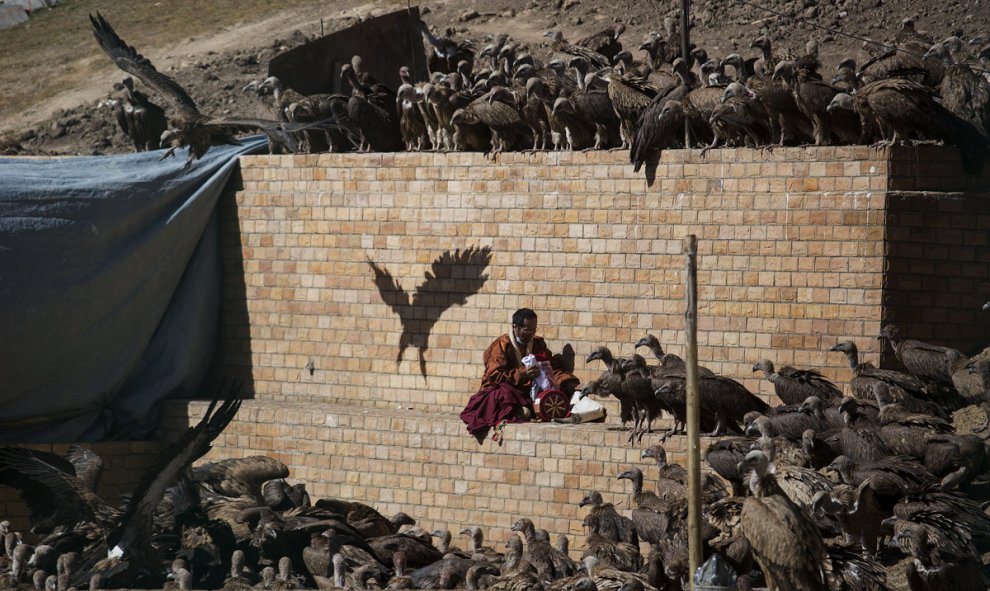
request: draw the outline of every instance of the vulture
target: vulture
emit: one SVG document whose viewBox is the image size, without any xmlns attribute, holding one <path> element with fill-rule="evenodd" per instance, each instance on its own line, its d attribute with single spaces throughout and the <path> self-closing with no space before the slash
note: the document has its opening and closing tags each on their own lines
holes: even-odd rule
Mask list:
<svg viewBox="0 0 990 591">
<path fill-rule="evenodd" d="M 399 112 L 399 121 L 400 131 L 407 151 L 421 151 L 428 143 L 427 124 L 420 106 L 423 99 L 417 88 L 410 84 L 402 84 L 397 91 L 397 100 Z"/>
<path fill-rule="evenodd" d="M 896 536 L 897 542 L 902 548 L 907 547 L 912 560 L 907 566 L 906 573 L 909 589 L 913 591 L 980 591 L 986 588 L 981 571 L 982 565 L 977 557 L 969 555 L 955 555 L 942 551 L 936 552 L 931 543 L 928 530 L 923 526 L 912 524 L 898 532 Z"/>
<path fill-rule="evenodd" d="M 653 458 L 657 463 L 660 480 L 671 480 L 687 487 L 687 472 L 681 465 L 667 463 L 666 451 L 661 444 L 656 444 L 645 449 L 641 454 L 641 458 Z M 708 505 L 726 497 L 728 493 L 724 484 L 718 479 L 707 473 L 701 473 L 703 502 Z"/>
<path fill-rule="evenodd" d="M 628 479 L 633 483 L 632 496 L 632 520 L 637 534 L 640 540 L 656 545 L 667 539 L 676 530 L 676 522 L 682 509 L 687 510 L 682 499 L 662 500 L 655 493 L 642 491 L 643 475 L 636 467 L 617 475 L 617 479 Z"/>
<path fill-rule="evenodd" d="M 599 491 L 589 491 L 578 505 L 582 507 L 590 505 L 591 509 L 584 520 L 584 524 L 599 535 L 614 543 L 626 543 L 634 545 L 638 544 L 638 537 L 632 521 L 618 512 L 612 503 L 605 503 Z"/>
<path fill-rule="evenodd" d="M 928 412 L 945 417 L 945 411 L 926 400 L 927 394 L 922 383 L 916 377 L 897 371 L 877 368 L 868 362 L 859 363 L 858 348 L 852 341 L 842 341 L 831 347 L 828 351 L 844 353 L 853 372 L 853 377 L 850 381 L 851 388 L 856 398 L 862 400 L 874 400 L 873 384 L 879 381 L 887 383 L 892 394 L 898 402 L 902 402 L 915 408 L 922 407 Z"/>
<path fill-rule="evenodd" d="M 814 396 L 827 406 L 834 406 L 842 397 L 842 391 L 817 371 L 796 369 L 790 366 L 785 366 L 776 371 L 771 360 L 763 359 L 754 364 L 752 368 L 753 372 L 762 371 L 765 377 L 774 387 L 775 394 L 785 404 L 803 404 L 808 397 Z"/>
<path fill-rule="evenodd" d="M 589 149 L 600 149 L 601 135 L 596 132 L 596 126 L 586 114 L 580 111 L 572 97 L 559 97 L 554 102 L 549 116 L 559 128 L 563 129 L 564 134 L 560 141 L 562 149 L 570 151 Z M 610 112 L 613 118 L 615 114 Z"/>
<path fill-rule="evenodd" d="M 714 137 L 712 143 L 704 148 L 703 153 L 723 143 L 731 145 L 744 145 L 750 147 L 757 147 L 767 143 L 770 136 L 768 113 L 756 94 L 739 82 L 733 82 L 725 88 L 719 104 L 715 106 L 709 119 Z"/>
<path fill-rule="evenodd" d="M 561 553 L 546 540 L 538 537 L 532 521 L 527 518 L 521 518 L 512 525 L 511 530 L 522 533 L 526 541 L 526 552 L 524 556 L 536 569 L 542 580 L 551 582 L 561 578 L 574 575 L 577 571 L 577 564 L 567 556 Z"/>
<path fill-rule="evenodd" d="M 856 111 L 853 96 L 844 92 L 837 92 L 825 110 L 831 118 L 833 132 L 840 141 L 845 144 L 872 143 L 875 139 L 878 132 L 872 120 L 868 122 L 861 121 L 859 115 Z M 863 123 L 868 123 L 869 127 L 863 127 Z"/>
<path fill-rule="evenodd" d="M 281 142 L 291 146 L 295 145 L 291 133 L 316 126 L 313 124 L 294 124 L 271 120 L 245 118 L 213 119 L 201 113 L 188 93 L 172 79 L 158 71 L 150 61 L 121 39 L 106 19 L 98 13 L 90 16 L 93 33 L 101 49 L 119 68 L 137 78 L 158 93 L 170 109 L 169 127 L 161 136 L 161 145 L 168 143 L 171 147 L 163 154 L 162 158 L 174 155 L 175 149 L 188 146 L 189 154 L 184 166 L 188 168 L 194 160 L 200 159 L 212 145 L 238 144 L 235 134 L 240 132 L 257 131 L 278 137 Z M 331 127 L 327 122 L 320 122 L 319 127 Z"/>
<path fill-rule="evenodd" d="M 896 78 L 876 81 L 865 85 L 856 92 L 854 104 L 865 126 L 868 119 L 876 118 L 885 134 L 884 142 L 891 145 L 919 134 L 930 140 L 941 140 L 960 149 L 964 171 L 970 174 L 979 174 L 990 151 L 990 141 L 970 123 L 951 112 L 936 100 L 929 88 L 920 83 L 909 80 Z"/>
<path fill-rule="evenodd" d="M 968 497 L 952 492 L 933 490 L 924 490 L 918 493 L 909 495 L 893 506 L 893 513 L 898 519 L 921 522 L 929 515 L 940 515 L 954 523 L 958 523 L 967 535 L 971 537 L 976 550 L 981 553 L 990 550 L 990 516 L 982 509 L 980 504 Z"/>
<path fill-rule="evenodd" d="M 469 67 L 473 66 L 475 44 L 471 41 L 457 41 L 452 38 L 449 33 L 443 38 L 438 38 L 432 34 L 424 22 L 420 20 L 419 24 L 423 35 L 427 40 L 433 50 L 427 61 L 427 65 L 430 72 L 452 73 L 457 71 L 457 64 L 463 61 L 467 62 Z"/>
<path fill-rule="evenodd" d="M 680 91 L 666 94 L 653 99 L 643 111 L 636 123 L 636 133 L 630 148 L 630 161 L 634 167 L 634 172 L 638 172 L 644 165 L 659 161 L 661 150 L 682 147 L 684 135 L 684 113 L 683 104 L 673 96 L 686 94 L 690 87 L 682 86 Z"/>
<path fill-rule="evenodd" d="M 857 75 L 857 69 L 855 59 L 851 58 L 845 58 L 840 62 L 836 68 L 836 72 L 832 80 L 832 85 L 840 94 L 845 93 L 849 95 L 853 94 L 861 85 L 859 77 Z"/>
<path fill-rule="evenodd" d="M 882 506 L 890 507 L 899 499 L 909 494 L 916 493 L 932 483 L 935 479 L 921 464 L 907 456 L 890 456 L 880 461 L 858 463 L 845 456 L 838 456 L 826 469 L 837 473 L 842 483 L 857 486 L 869 479 L 878 500 Z"/>
<path fill-rule="evenodd" d="M 260 506 L 268 505 L 262 493 L 262 485 L 269 480 L 286 478 L 289 474 L 289 469 L 285 464 L 271 457 L 258 455 L 242 458 L 231 458 L 204 464 L 193 469 L 193 480 L 207 491 L 227 497 L 245 497 L 253 500 Z"/>
<path fill-rule="evenodd" d="M 620 131 L 623 150 L 631 147 L 636 136 L 636 125 L 645 109 L 650 105 L 652 99 L 657 96 L 657 92 L 646 84 L 624 78 L 615 71 L 611 70 L 604 76 L 608 82 L 608 97 L 611 101 L 613 108 L 620 121 Z"/>
<path fill-rule="evenodd" d="M 608 59 L 610 63 L 622 49 L 622 45 L 619 38 L 626 29 L 625 25 L 621 23 L 617 23 L 598 32 L 581 39 L 576 42 L 577 46 L 583 47 L 603 56 Z"/>
<path fill-rule="evenodd" d="M 923 441 L 926 447 L 923 462 L 926 469 L 936 476 L 941 477 L 941 490 L 950 491 L 970 483 L 978 476 L 986 474 L 988 470 L 988 453 L 983 438 L 973 434 L 965 434 L 959 435 L 947 433 L 943 434 L 924 434 Z"/>
<path fill-rule="evenodd" d="M 504 555 L 490 547 L 484 546 L 484 535 L 482 529 L 476 526 L 472 526 L 460 530 L 459 534 L 468 536 L 470 543 L 468 547 L 468 552 L 477 559 L 480 557 L 490 562 L 502 562 L 504 559 Z"/>
<path fill-rule="evenodd" d="M 396 96 L 380 84 L 369 86 L 359 80 L 354 68 L 351 64 L 342 64 L 341 69 L 341 79 L 348 81 L 352 89 L 352 96 L 348 99 L 347 112 L 350 119 L 360 130 L 363 149 L 381 152 L 400 151 L 404 145 L 396 105 Z"/>
<path fill-rule="evenodd" d="M 605 566 L 625 571 L 634 572 L 640 570 L 642 561 L 638 545 L 625 542 L 616 542 L 599 533 L 594 527 L 589 526 L 589 531 L 585 541 L 585 548 L 581 558 L 592 556 Z"/>
<path fill-rule="evenodd" d="M 77 586 L 89 583 L 93 574 L 103 574 L 107 586 L 124 587 L 137 586 L 137 583 L 161 585 L 161 574 L 156 567 L 159 561 L 158 552 L 152 545 L 152 530 L 155 513 L 168 488 L 188 470 L 192 464 L 211 449 L 211 442 L 230 424 L 240 407 L 239 386 L 229 381 L 209 406 L 200 422 L 186 431 L 181 438 L 164 451 L 158 461 L 147 469 L 138 487 L 133 494 L 126 510 L 104 537 L 85 549 L 78 568 L 72 577 L 71 584 Z M 57 495 L 66 498 L 80 494 L 65 486 Z"/>
<path fill-rule="evenodd" d="M 743 497 L 746 493 L 746 486 L 744 482 L 744 475 L 739 469 L 740 464 L 755 443 L 755 439 L 743 437 L 724 437 L 716 440 L 709 444 L 705 452 L 705 460 L 714 472 L 730 483 L 733 497 Z"/>
<path fill-rule="evenodd" d="M 515 97 L 510 89 L 502 86 L 493 86 L 490 91 L 486 102 L 476 102 L 476 113 L 480 121 L 491 130 L 492 155 L 509 150 L 515 150 L 527 147 L 533 143 L 529 133 L 529 128 L 523 120 L 515 106 Z"/>
<path fill-rule="evenodd" d="M 596 360 L 601 360 L 606 366 L 607 370 L 596 380 L 592 380 L 585 385 L 582 391 L 582 397 L 591 394 L 598 396 L 613 395 L 620 403 L 620 419 L 623 425 L 630 421 L 635 421 L 637 417 L 637 410 L 632 399 L 626 396 L 625 392 L 622 388 L 622 383 L 625 377 L 621 359 L 616 359 L 606 346 L 599 346 L 586 357 L 586 363 Z"/>
<path fill-rule="evenodd" d="M 129 77 L 125 77 L 120 85 L 123 92 L 123 100 L 116 103 L 117 121 L 122 131 L 131 139 L 136 151 L 144 151 L 157 149 L 160 145 L 160 138 L 167 128 L 167 120 L 164 110 L 150 100 L 148 96 L 134 88 L 133 79 Z"/>
<path fill-rule="evenodd" d="M 609 68 L 611 65 L 611 56 L 606 56 L 594 50 L 584 46 L 572 44 L 565 40 L 562 31 L 558 30 L 545 31 L 544 36 L 551 39 L 551 51 L 564 53 L 574 57 L 581 57 L 585 59 L 596 69 Z"/>
<path fill-rule="evenodd" d="M 807 513 L 790 500 L 777 484 L 775 476 L 769 471 L 769 460 L 761 450 L 748 452 L 739 468 L 740 472 L 749 470 L 749 487 L 752 495 L 745 500 L 740 517 L 740 526 L 742 533 L 751 544 L 754 557 L 765 575 L 770 591 L 825 591 L 829 589 L 826 574 L 827 550 L 821 534 Z"/>
<path fill-rule="evenodd" d="M 773 414 L 768 416 L 750 411 L 743 419 L 746 425 L 745 434 L 755 436 L 758 432 L 761 437 L 780 437 L 787 441 L 797 443 L 802 440 L 803 434 L 806 430 L 823 431 L 828 427 L 824 421 L 812 413 L 798 412 L 792 412 Z"/>
<path fill-rule="evenodd" d="M 742 418 L 747 412 L 754 411 L 767 414 L 770 408 L 765 402 L 754 395 L 738 382 L 725 376 L 699 376 L 698 387 L 701 400 L 701 429 L 709 431 L 714 435 L 721 435 L 730 430 L 739 434 L 742 430 Z M 676 420 L 682 424 L 686 421 L 686 410 L 685 395 L 686 379 L 678 376 L 667 376 L 662 378 L 656 392 L 658 398 L 669 403 Z"/>
<path fill-rule="evenodd" d="M 329 498 L 321 498 L 314 503 L 317 508 L 331 511 L 344 517 L 347 523 L 351 527 L 364 538 L 380 537 L 399 533 L 401 525 L 416 525 L 415 520 L 403 512 L 396 513 L 391 519 L 384 516 L 372 507 L 363 503 Z"/>
<path fill-rule="evenodd" d="M 953 373 L 968 362 L 969 358 L 956 349 L 903 338 L 898 328 L 894 325 L 886 325 L 881 330 L 878 338 L 889 342 L 898 360 L 904 365 L 908 372 L 923 382 L 930 385 L 927 391 L 937 390 L 938 401 L 949 410 L 956 410 L 965 405 L 965 401 L 955 390 L 953 382 Z"/>
<path fill-rule="evenodd" d="M 651 334 L 647 334 L 646 336 L 638 340 L 635 344 L 636 349 L 645 345 L 659 362 L 659 367 L 652 369 L 653 376 L 660 376 L 669 374 L 682 375 L 686 373 L 686 365 L 684 360 L 675 354 L 669 353 L 665 353 L 657 337 Z M 698 366 L 699 376 L 715 376 L 714 372 L 707 368 Z"/>
<path fill-rule="evenodd" d="M 826 110 L 837 91 L 830 85 L 820 80 L 816 80 L 799 70 L 797 64 L 791 61 L 781 61 L 775 66 L 772 76 L 772 80 L 780 80 L 792 94 L 796 104 L 801 112 L 812 121 L 815 145 L 831 145 L 831 119 Z"/>
<path fill-rule="evenodd" d="M 654 394 L 653 380 L 643 357 L 635 354 L 630 359 L 618 361 L 623 365 L 621 370 L 623 378 L 620 386 L 623 392 L 623 396 L 631 402 L 635 421 L 633 430 L 628 439 L 631 445 L 635 438 L 638 442 L 646 432 L 652 432 L 652 422 L 661 416 L 663 411 L 667 409 Z"/>
<path fill-rule="evenodd" d="M 958 54 L 962 52 L 962 41 L 954 36 L 930 47 L 924 58 L 934 58 L 942 60 L 945 65 L 945 72 L 939 87 L 939 95 L 945 108 L 971 124 L 986 137 L 990 135 L 990 81 L 973 70 L 970 65 L 957 60 Z M 982 70 L 982 65 L 976 67 Z"/>
<path fill-rule="evenodd" d="M 820 435 L 814 431 L 809 429 L 802 434 L 801 446 L 805 453 L 807 460 L 807 465 L 815 469 L 819 469 L 828 465 L 839 455 L 841 450 L 837 450 L 828 440 L 833 435 L 828 431 Z"/>
<path fill-rule="evenodd" d="M 759 36 L 752 41 L 750 45 L 750 49 L 759 49 L 761 53 L 761 57 L 753 63 L 753 68 L 757 73 L 772 74 L 775 70 L 779 62 L 786 58 L 786 56 L 782 56 L 777 52 L 774 51 L 773 44 L 768 36 Z"/>
<path fill-rule="evenodd" d="M 884 514 L 876 501 L 869 479 L 855 487 L 845 484 L 835 485 L 830 492 L 817 491 L 812 498 L 811 509 L 816 515 L 822 513 L 837 520 L 842 529 L 846 542 L 857 544 L 865 551 L 874 555 L 878 548 L 878 542 L 881 536 L 881 524 Z"/>
</svg>

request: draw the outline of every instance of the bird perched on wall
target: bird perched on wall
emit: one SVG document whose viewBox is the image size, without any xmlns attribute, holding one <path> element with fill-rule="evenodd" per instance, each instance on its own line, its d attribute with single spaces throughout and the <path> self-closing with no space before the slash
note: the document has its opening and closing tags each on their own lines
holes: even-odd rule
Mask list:
<svg viewBox="0 0 990 591">
<path fill-rule="evenodd" d="M 420 373 L 426 379 L 425 352 L 429 345 L 429 336 L 433 326 L 446 310 L 455 305 L 464 305 L 470 295 L 478 293 L 489 277 L 484 272 L 491 260 L 492 251 L 490 246 L 445 252 L 434 261 L 423 282 L 417 287 L 414 294 L 409 294 L 387 270 L 371 261 L 367 261 L 375 276 L 375 283 L 383 300 L 400 318 L 402 329 L 396 361 L 397 367 L 401 362 L 403 353 L 410 346 L 418 348 Z"/>
<path fill-rule="evenodd" d="M 990 142 L 970 123 L 951 112 L 938 102 L 929 88 L 919 83 L 903 79 L 885 79 L 866 84 L 856 93 L 854 105 L 862 120 L 868 120 L 875 117 L 884 131 L 889 133 L 884 142 L 890 145 L 909 138 L 913 133 L 919 133 L 929 140 L 942 140 L 948 145 L 955 145 L 960 149 L 964 171 L 971 174 L 979 173 L 990 152 Z"/>
<path fill-rule="evenodd" d="M 180 147 L 188 147 L 189 155 L 184 167 L 189 167 L 193 161 L 202 157 L 212 145 L 238 144 L 235 134 L 241 132 L 259 131 L 268 135 L 275 135 L 291 146 L 295 145 L 291 132 L 309 128 L 318 124 L 294 124 L 262 119 L 241 118 L 213 119 L 200 112 L 192 98 L 178 83 L 168 76 L 158 71 L 150 61 L 121 39 L 107 20 L 97 12 L 96 16 L 89 15 L 94 35 L 101 48 L 120 69 L 136 77 L 157 92 L 166 103 L 170 110 L 169 127 L 161 136 L 161 145 L 168 143 L 171 147 L 163 154 L 162 158 L 170 156 Z M 324 122 L 319 125 L 330 125 Z"/>
</svg>

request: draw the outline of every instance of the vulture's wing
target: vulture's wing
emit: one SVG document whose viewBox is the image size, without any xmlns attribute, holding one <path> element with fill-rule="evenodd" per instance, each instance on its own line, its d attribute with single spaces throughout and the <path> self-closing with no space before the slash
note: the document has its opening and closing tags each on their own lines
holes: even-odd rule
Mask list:
<svg viewBox="0 0 990 591">
<path fill-rule="evenodd" d="M 106 522 L 106 517 L 113 514 L 113 510 L 82 481 L 77 477 L 72 464 L 57 455 L 16 446 L 0 447 L 0 484 L 6 484 L 19 490 L 22 498 L 30 509 L 32 526 L 39 531 L 44 531 L 55 525 L 71 526 L 82 521 L 99 522 L 104 525 L 113 525 Z"/>
<path fill-rule="evenodd" d="M 212 402 L 201 421 L 185 433 L 182 438 L 162 454 L 159 461 L 149 467 L 133 495 L 133 499 L 117 530 L 112 533 L 108 541 L 108 547 L 119 546 L 125 550 L 142 539 L 145 543 L 150 539 L 154 513 L 166 490 L 198 459 L 210 450 L 212 442 L 232 420 L 241 406 L 241 400 L 238 396 L 240 387 L 229 381 L 220 396 Z M 216 408 L 221 397 L 224 401 Z"/>
<path fill-rule="evenodd" d="M 75 470 L 75 474 L 82 482 L 86 484 L 91 491 L 96 491 L 99 477 L 103 467 L 103 461 L 101 457 L 93 451 L 77 445 L 71 445 L 64 457 L 65 460 L 71 463 Z"/>
<path fill-rule="evenodd" d="M 824 562 L 826 558 L 825 547 L 815 525 L 792 504 L 773 494 L 764 498 L 750 497 L 745 500 L 740 519 L 743 534 L 752 546 L 754 555 L 764 572 L 772 589 L 781 584 L 781 588 L 825 591 Z"/>
<path fill-rule="evenodd" d="M 117 34 L 108 21 L 98 11 L 96 16 L 90 15 L 94 35 L 101 48 L 114 62 L 122 70 L 138 78 L 150 87 L 156 90 L 168 104 L 179 112 L 172 115 L 181 114 L 181 118 L 193 119 L 201 116 L 193 100 L 183 88 L 170 77 L 159 72 L 149 60 L 136 51 L 134 47 L 126 44 Z"/>
</svg>

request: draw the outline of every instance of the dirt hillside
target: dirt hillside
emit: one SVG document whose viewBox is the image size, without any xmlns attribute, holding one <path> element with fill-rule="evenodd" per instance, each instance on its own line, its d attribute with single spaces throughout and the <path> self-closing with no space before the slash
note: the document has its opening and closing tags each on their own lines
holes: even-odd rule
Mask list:
<svg viewBox="0 0 990 591">
<path fill-rule="evenodd" d="M 89 31 L 88 14 L 100 10 L 127 41 L 186 88 L 204 112 L 217 116 L 257 114 L 256 98 L 240 90 L 250 80 L 264 78 L 271 57 L 321 34 L 344 28 L 364 18 L 404 7 L 405 2 L 340 0 L 331 3 L 299 0 L 271 3 L 260 0 L 214 0 L 207 4 L 186 0 L 123 4 L 109 0 L 68 0 L 54 9 L 37 12 L 29 22 L 0 32 L 0 88 L 4 88 L 0 109 L 0 153 L 39 154 L 92 154 L 125 152 L 132 149 L 105 102 L 123 75 L 99 50 Z M 955 33 L 975 47 L 990 43 L 990 2 L 986 0 L 797 0 L 712 0 L 692 6 L 692 40 L 716 58 L 732 52 L 753 55 L 748 43 L 758 35 L 767 35 L 779 44 L 799 51 L 809 39 L 816 39 L 827 74 L 844 56 L 855 56 L 864 39 L 891 39 L 906 16 L 915 19 L 916 27 L 939 39 Z M 539 58 L 548 53 L 544 31 L 559 27 L 568 39 L 578 39 L 616 21 L 628 25 L 622 41 L 639 58 L 637 47 L 648 31 L 662 31 L 664 18 L 677 16 L 679 3 L 668 0 L 472 0 L 420 3 L 426 22 L 439 31 L 453 26 L 456 36 L 478 39 L 501 31 L 528 45 Z"/>
</svg>

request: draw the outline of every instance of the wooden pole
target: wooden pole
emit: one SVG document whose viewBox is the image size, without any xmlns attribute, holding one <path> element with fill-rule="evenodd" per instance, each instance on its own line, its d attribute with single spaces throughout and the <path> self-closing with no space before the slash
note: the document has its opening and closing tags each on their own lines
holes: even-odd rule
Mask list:
<svg viewBox="0 0 990 591">
<path fill-rule="evenodd" d="M 693 578 L 702 561 L 701 519 L 700 428 L 700 403 L 698 387 L 697 330 L 697 240 L 695 235 L 689 235 L 684 242 L 684 252 L 686 260 L 686 338 L 687 342 L 686 355 L 686 411 L 688 498 L 688 540 L 691 589 L 693 589 Z"/>
<path fill-rule="evenodd" d="M 689 28 L 690 0 L 681 0 L 680 24 L 681 34 L 681 44 L 682 58 L 689 69 L 691 68 L 690 56 L 689 47 L 690 49 Z M 685 117 L 685 148 L 690 149 L 693 143 L 691 129 L 689 119 Z"/>
</svg>

